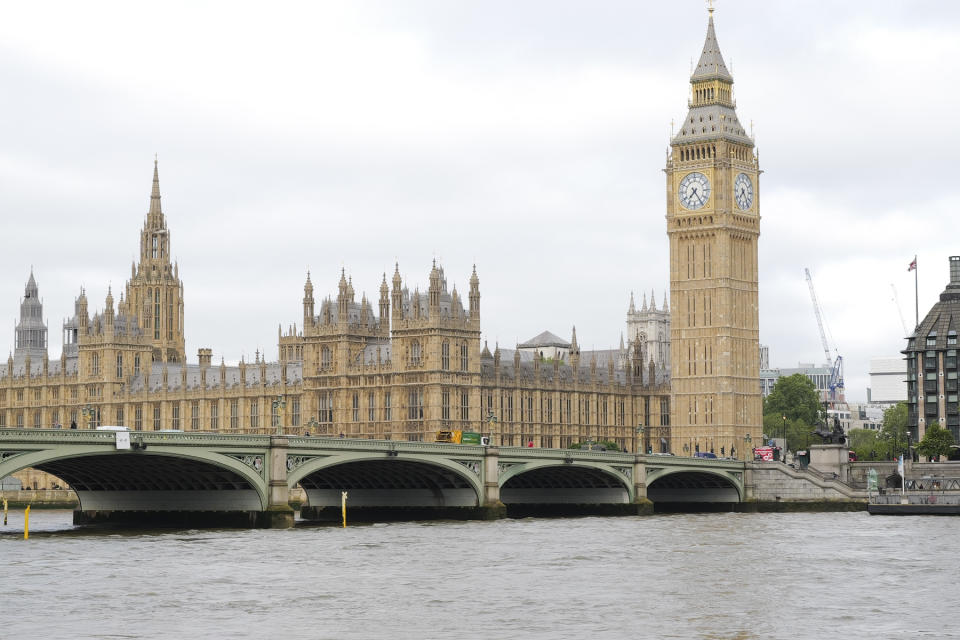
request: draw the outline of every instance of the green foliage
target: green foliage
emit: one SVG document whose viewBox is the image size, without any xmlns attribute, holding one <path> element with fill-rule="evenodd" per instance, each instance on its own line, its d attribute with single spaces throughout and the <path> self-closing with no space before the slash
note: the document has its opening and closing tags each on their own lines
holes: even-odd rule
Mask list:
<svg viewBox="0 0 960 640">
<path fill-rule="evenodd" d="M 816 439 L 811 435 L 815 427 L 807 424 L 801 420 L 788 420 L 784 422 L 782 414 L 776 413 L 769 413 L 763 416 L 764 432 L 768 439 L 775 439 L 786 438 L 786 449 L 792 451 L 807 449 Z M 761 442 L 757 439 L 754 446 L 766 445 L 766 441 Z"/>
<path fill-rule="evenodd" d="M 938 424 L 934 423 L 927 427 L 923 440 L 916 446 L 917 454 L 930 458 L 937 456 L 948 456 L 951 452 L 951 446 L 954 442 L 951 431 L 941 428 Z"/>
<path fill-rule="evenodd" d="M 602 446 L 606 451 L 620 451 L 619 445 L 615 442 L 603 440 L 605 441 L 589 441 L 574 443 L 567 448 L 572 449 L 590 449 L 592 447 Z"/>
<path fill-rule="evenodd" d="M 764 416 L 771 414 L 779 416 L 786 416 L 788 421 L 799 421 L 807 426 L 814 426 L 817 421 L 817 416 L 821 406 L 818 392 L 814 384 L 807 376 L 800 373 L 778 379 L 771 393 L 764 401 Z"/>
<path fill-rule="evenodd" d="M 885 460 L 891 458 L 890 443 L 879 439 L 877 431 L 866 429 L 853 429 L 848 433 L 849 441 L 849 448 L 855 452 L 859 461 L 870 461 Z"/>
<path fill-rule="evenodd" d="M 905 447 L 908 418 L 908 410 L 906 402 L 900 402 L 884 411 L 883 420 L 883 426 L 880 435 L 880 439 L 885 440 L 892 440 L 900 443 Z"/>
</svg>

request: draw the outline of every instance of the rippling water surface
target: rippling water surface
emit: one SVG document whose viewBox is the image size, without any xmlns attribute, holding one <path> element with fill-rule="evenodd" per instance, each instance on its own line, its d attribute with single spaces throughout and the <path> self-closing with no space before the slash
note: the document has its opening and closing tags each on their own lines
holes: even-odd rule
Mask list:
<svg viewBox="0 0 960 640">
<path fill-rule="evenodd" d="M 241 530 L 116 532 L 73 528 L 69 511 L 31 511 L 29 541 L 22 540 L 23 512 L 11 512 L 9 526 L 0 527 L 0 638 L 334 638 L 743 638 L 804 638 L 957 637 L 948 614 L 958 603 L 956 547 L 958 519 L 946 517 L 872 517 L 863 513 L 813 514 L 690 514 L 619 518 L 530 519 L 483 522 L 420 522 L 340 527 L 301 527 L 287 531 Z"/>
</svg>

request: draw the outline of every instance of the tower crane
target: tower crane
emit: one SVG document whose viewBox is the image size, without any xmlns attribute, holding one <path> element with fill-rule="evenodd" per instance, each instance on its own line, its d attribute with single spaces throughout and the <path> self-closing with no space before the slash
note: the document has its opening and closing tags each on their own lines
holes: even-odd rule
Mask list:
<svg viewBox="0 0 960 640">
<path fill-rule="evenodd" d="M 822 343 L 825 355 L 827 366 L 831 368 L 831 376 L 829 382 L 829 390 L 830 392 L 829 401 L 832 405 L 838 402 L 838 389 L 842 390 L 844 386 L 842 360 L 842 356 L 838 354 L 834 361 L 831 357 L 830 351 L 824 329 L 820 307 L 816 296 L 814 287 L 809 269 L 805 267 L 805 274 L 811 297 Z"/>
<path fill-rule="evenodd" d="M 893 293 L 893 300 L 896 305 L 903 329 L 905 337 L 910 335 L 905 322 L 900 305 L 897 292 L 894 284 L 891 282 L 891 286 Z"/>
</svg>

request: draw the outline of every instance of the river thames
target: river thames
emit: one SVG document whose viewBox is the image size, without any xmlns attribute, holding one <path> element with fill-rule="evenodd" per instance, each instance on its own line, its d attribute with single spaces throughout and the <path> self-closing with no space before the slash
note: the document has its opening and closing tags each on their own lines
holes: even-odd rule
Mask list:
<svg viewBox="0 0 960 640">
<path fill-rule="evenodd" d="M 11 511 L 8 526 L 0 528 L 2 610 L 0 638 L 193 638 L 367 639 L 372 638 L 801 638 L 958 637 L 949 618 L 957 602 L 957 519 L 946 517 L 881 517 L 858 513 L 770 514 L 681 514 L 618 518 L 512 519 L 488 522 L 415 522 L 334 527 L 299 526 L 294 530 L 188 530 L 114 531 L 72 527 L 70 511 L 31 511 L 29 540 L 22 540 L 23 511 Z"/>
</svg>

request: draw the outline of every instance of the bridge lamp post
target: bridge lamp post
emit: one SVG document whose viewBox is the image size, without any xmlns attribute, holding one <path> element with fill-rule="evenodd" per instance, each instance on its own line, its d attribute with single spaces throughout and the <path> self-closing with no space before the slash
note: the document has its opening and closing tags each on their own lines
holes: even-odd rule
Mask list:
<svg viewBox="0 0 960 640">
<path fill-rule="evenodd" d="M 311 417 L 306 426 L 308 427 L 308 434 L 314 434 L 318 433 L 318 428 L 320 423 L 317 421 L 315 417 Z"/>
<path fill-rule="evenodd" d="M 274 401 L 273 399 L 272 405 L 273 411 L 277 418 L 276 429 L 277 427 L 276 435 L 280 436 L 283 435 L 282 418 L 282 413 L 286 403 L 283 395 L 278 395 Z"/>
<path fill-rule="evenodd" d="M 95 410 L 91 405 L 86 405 L 81 410 L 83 415 L 87 421 L 88 425 L 88 428 L 92 429 L 94 427 L 92 425 L 95 414 Z"/>
<path fill-rule="evenodd" d="M 751 445 L 752 441 L 750 433 L 746 433 L 744 437 L 744 445 L 745 450 L 744 452 L 745 460 L 750 460 L 751 458 L 747 456 L 753 451 Z"/>
<path fill-rule="evenodd" d="M 488 430 L 491 438 L 490 442 L 493 444 L 492 438 L 494 434 L 493 435 L 494 426 L 497 422 L 497 418 L 492 411 L 488 411 L 487 417 L 488 425 Z"/>
<path fill-rule="evenodd" d="M 783 445 L 783 454 L 785 455 L 787 447 L 786 444 L 786 416 L 782 414 L 782 433 L 784 442 Z"/>
</svg>

